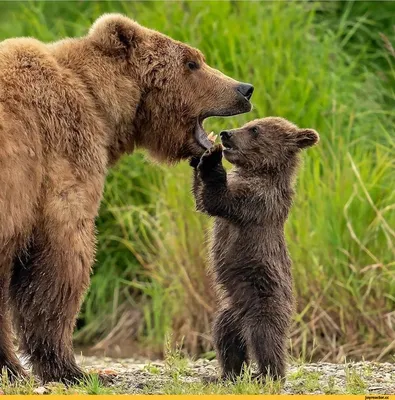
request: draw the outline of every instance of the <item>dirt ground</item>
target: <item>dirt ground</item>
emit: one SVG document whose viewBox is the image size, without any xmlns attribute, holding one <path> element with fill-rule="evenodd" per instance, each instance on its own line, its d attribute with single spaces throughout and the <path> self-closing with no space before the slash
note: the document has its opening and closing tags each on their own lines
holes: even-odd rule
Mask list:
<svg viewBox="0 0 395 400">
<path fill-rule="evenodd" d="M 207 382 L 218 375 L 218 362 L 205 359 L 193 361 L 184 358 L 177 352 L 168 354 L 164 360 L 152 361 L 127 358 L 116 358 L 93 356 L 77 356 L 77 361 L 88 374 L 85 379 L 73 385 L 66 385 L 59 383 L 50 383 L 43 385 L 32 376 L 25 380 L 9 381 L 6 374 L 0 375 L 0 394 L 190 394 L 375 394 L 384 395 L 395 394 L 395 363 L 384 363 L 364 362 L 340 364 L 324 363 L 293 363 L 288 366 L 287 376 L 285 382 L 274 382 L 268 379 L 258 381 L 251 378 L 255 367 L 246 370 L 243 377 L 234 382 Z"/>
<path fill-rule="evenodd" d="M 150 393 L 154 394 L 166 393 L 170 394 L 185 393 L 205 393 L 210 392 L 210 388 L 216 392 L 222 392 L 213 385 L 205 387 L 203 382 L 206 377 L 215 377 L 218 370 L 217 361 L 199 360 L 193 362 L 185 360 L 180 367 L 180 360 L 174 362 L 173 365 L 163 361 L 149 362 L 143 362 L 130 359 L 117 359 L 98 357 L 78 357 L 80 363 L 87 369 L 102 370 L 110 374 L 116 374 L 111 385 L 124 393 Z M 395 364 L 384 363 L 361 362 L 342 364 L 320 363 L 289 365 L 285 384 L 280 387 L 268 386 L 262 388 L 262 392 L 274 392 L 288 394 L 299 394 L 312 393 L 317 394 L 356 393 L 395 394 Z M 243 392 L 243 387 L 248 391 L 248 382 L 243 386 L 240 382 L 240 391 Z M 225 385 L 224 392 L 233 392 Z"/>
</svg>

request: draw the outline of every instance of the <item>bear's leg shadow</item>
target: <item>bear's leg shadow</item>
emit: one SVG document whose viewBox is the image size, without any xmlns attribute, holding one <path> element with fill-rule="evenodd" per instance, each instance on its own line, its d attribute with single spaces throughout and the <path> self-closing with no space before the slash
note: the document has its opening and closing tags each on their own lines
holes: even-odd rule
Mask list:
<svg viewBox="0 0 395 400">
<path fill-rule="evenodd" d="M 222 377 L 225 379 L 234 379 L 241 374 L 243 363 L 248 361 L 246 345 L 241 335 L 240 324 L 233 309 L 225 309 L 219 311 L 214 321 L 213 328 L 213 338 L 217 356 L 222 372 Z"/>
<path fill-rule="evenodd" d="M 19 362 L 14 351 L 12 326 L 9 305 L 9 291 L 10 279 L 13 251 L 13 247 L 8 242 L 7 245 L 1 246 L 0 257 L 0 377 L 3 370 L 5 370 L 10 379 L 17 377 L 25 376 L 25 373 Z"/>
<path fill-rule="evenodd" d="M 67 383 L 75 382 L 83 377 L 83 373 L 76 363 L 73 350 L 72 339 L 73 331 L 83 296 L 89 284 L 91 267 L 94 254 L 94 220 L 78 220 L 75 224 L 51 222 L 49 227 L 44 224 L 35 230 L 25 258 L 21 256 L 15 264 L 11 282 L 11 295 L 15 312 L 23 352 L 28 357 L 33 368 L 33 372 L 40 377 L 43 382 L 60 381 Z"/>
<path fill-rule="evenodd" d="M 285 317 L 284 319 L 273 310 L 267 313 L 257 313 L 254 315 L 250 315 L 246 318 L 245 325 L 247 327 L 247 339 L 249 348 L 254 356 L 258 365 L 259 371 L 259 376 L 263 378 L 269 376 L 275 379 L 280 379 L 285 376 L 286 342 L 287 322 Z"/>
</svg>

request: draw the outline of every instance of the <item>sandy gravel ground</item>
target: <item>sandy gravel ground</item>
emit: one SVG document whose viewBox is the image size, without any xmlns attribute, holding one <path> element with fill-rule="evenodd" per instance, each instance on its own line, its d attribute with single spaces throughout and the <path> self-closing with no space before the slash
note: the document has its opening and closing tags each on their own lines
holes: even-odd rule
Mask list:
<svg viewBox="0 0 395 400">
<path fill-rule="evenodd" d="M 280 392 L 286 394 L 322 393 L 333 394 L 350 393 L 395 394 L 395 363 L 383 363 L 362 362 L 358 363 L 337 364 L 325 363 L 315 363 L 299 365 L 292 365 L 288 367 L 287 379 Z M 116 374 L 112 384 L 114 388 L 124 393 L 151 393 L 155 394 L 168 393 L 174 381 L 182 384 L 187 392 L 189 387 L 193 388 L 195 384 L 201 384 L 204 377 L 217 375 L 217 361 L 200 360 L 193 362 L 186 362 L 181 372 L 175 376 L 163 361 L 149 362 L 138 361 L 131 359 L 117 359 L 98 357 L 85 357 L 77 356 L 79 363 L 87 369 L 102 370 L 109 374 Z"/>
</svg>

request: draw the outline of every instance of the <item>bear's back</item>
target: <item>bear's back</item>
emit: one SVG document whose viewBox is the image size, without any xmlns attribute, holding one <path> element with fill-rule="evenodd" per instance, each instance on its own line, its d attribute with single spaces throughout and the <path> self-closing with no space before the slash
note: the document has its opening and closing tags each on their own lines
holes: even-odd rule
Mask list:
<svg viewBox="0 0 395 400">
<path fill-rule="evenodd" d="M 55 55 L 55 49 L 59 50 L 56 43 L 47 45 L 35 39 L 27 38 L 5 39 L 0 45 L 0 103 L 2 111 L 0 118 L 4 125 L 8 125 L 13 131 L 17 125 L 19 132 L 28 132 L 31 141 L 40 142 L 44 153 L 52 153 L 86 167 L 95 164 L 94 168 L 103 171 L 107 162 L 107 157 L 104 153 L 106 145 L 106 133 L 108 128 L 98 114 L 93 99 L 83 81 L 69 68 L 61 64 Z"/>
<path fill-rule="evenodd" d="M 59 67 L 56 61 L 45 44 L 33 38 L 12 38 L 0 42 L 0 74 L 5 80 L 5 73 L 12 79 L 15 75 L 14 74 L 25 70 L 40 71 L 43 75 L 52 73 L 55 74 L 59 72 Z"/>
</svg>

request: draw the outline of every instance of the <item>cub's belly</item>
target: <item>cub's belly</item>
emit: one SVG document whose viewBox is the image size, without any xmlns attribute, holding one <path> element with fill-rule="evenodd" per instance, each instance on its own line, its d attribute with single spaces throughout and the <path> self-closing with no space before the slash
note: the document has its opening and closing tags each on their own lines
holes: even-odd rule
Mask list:
<svg viewBox="0 0 395 400">
<path fill-rule="evenodd" d="M 232 257 L 232 249 L 234 249 L 239 237 L 240 229 L 236 226 L 221 218 L 217 218 L 214 224 L 213 232 L 212 249 L 212 260 L 215 266 L 216 265 L 225 263 L 227 258 Z"/>
</svg>

